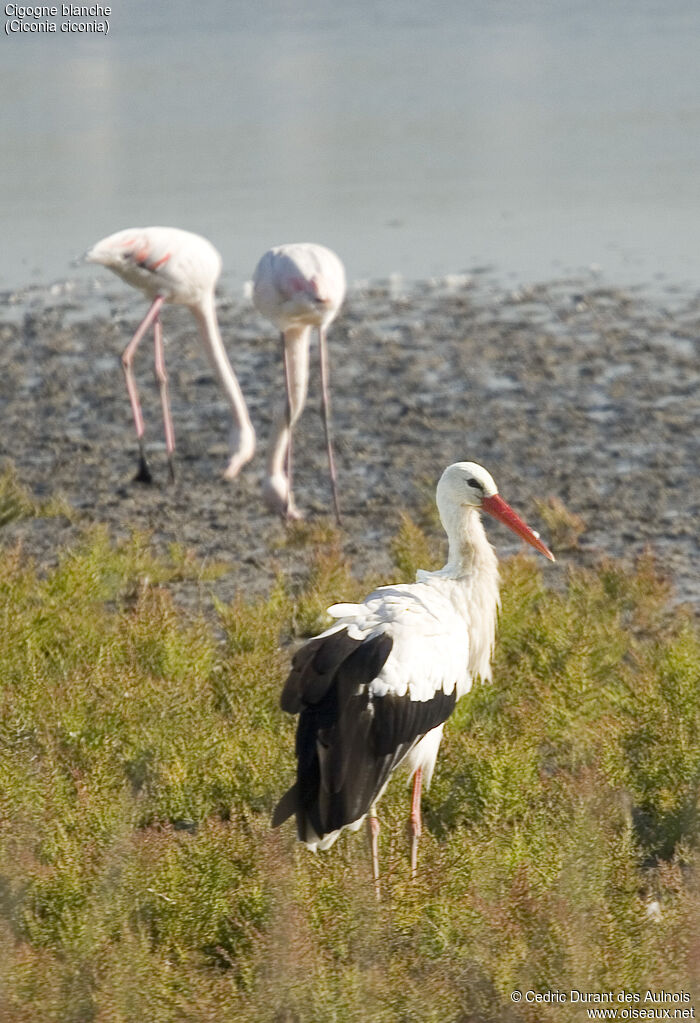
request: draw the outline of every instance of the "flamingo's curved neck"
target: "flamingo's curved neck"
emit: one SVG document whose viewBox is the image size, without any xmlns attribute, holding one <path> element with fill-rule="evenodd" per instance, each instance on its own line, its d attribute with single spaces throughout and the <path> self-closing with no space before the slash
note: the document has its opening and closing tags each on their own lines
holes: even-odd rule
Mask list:
<svg viewBox="0 0 700 1023">
<path fill-rule="evenodd" d="M 269 451 L 267 472 L 270 477 L 285 475 L 285 465 L 291 430 L 301 413 L 307 396 L 309 368 L 309 349 L 311 328 L 307 326 L 300 326 L 286 329 L 281 337 L 284 348 L 288 389 L 288 402 L 281 409 L 276 421 L 273 440 Z"/>
<path fill-rule="evenodd" d="M 227 396 L 233 415 L 234 424 L 233 428 L 232 447 L 234 453 L 240 453 L 244 447 L 251 455 L 254 447 L 254 433 L 243 394 L 230 362 L 220 334 L 213 291 L 204 296 L 199 303 L 190 307 L 198 325 L 201 338 L 213 369 Z"/>
</svg>

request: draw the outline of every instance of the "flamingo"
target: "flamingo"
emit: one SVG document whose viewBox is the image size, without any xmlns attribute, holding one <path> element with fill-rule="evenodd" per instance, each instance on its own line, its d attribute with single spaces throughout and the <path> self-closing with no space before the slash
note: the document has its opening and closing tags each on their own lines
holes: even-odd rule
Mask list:
<svg viewBox="0 0 700 1023">
<path fill-rule="evenodd" d="M 153 327 L 155 350 L 155 370 L 159 386 L 164 422 L 166 447 L 171 479 L 175 477 L 173 457 L 175 439 L 168 394 L 168 380 L 165 368 L 162 329 L 160 321 L 161 307 L 167 302 L 188 306 L 196 320 L 202 342 L 215 372 L 227 396 L 233 416 L 230 460 L 223 476 L 233 480 L 242 468 L 254 455 L 255 435 L 240 386 L 230 363 L 220 335 L 215 308 L 214 290 L 221 271 L 221 257 L 212 244 L 201 236 L 177 228 L 149 227 L 125 229 L 96 242 L 86 255 L 86 260 L 106 266 L 129 284 L 143 291 L 151 300 L 150 308 L 123 353 L 122 362 L 139 445 L 139 467 L 135 480 L 148 483 L 153 481 L 144 450 L 144 423 L 132 366 L 137 347 L 149 328 Z"/>
<path fill-rule="evenodd" d="M 483 527 L 480 510 L 496 518 L 553 562 L 553 554 L 498 493 L 493 478 L 481 465 L 466 461 L 447 466 L 437 486 L 436 503 L 449 543 L 448 563 L 439 571 L 418 571 L 416 583 L 381 586 L 359 603 L 338 603 L 327 610 L 337 622 L 297 650 L 281 696 L 281 709 L 299 716 L 296 740 L 297 778 L 273 811 L 272 824 L 276 827 L 295 813 L 299 839 L 313 851 L 330 848 L 345 827 L 356 831 L 368 816 L 375 893 L 379 898 L 378 823 L 376 805 L 395 769 L 402 763 L 408 767 L 413 783 L 409 823 L 411 877 L 416 876 L 418 843 L 422 828 L 420 811 L 421 787 L 430 785 L 445 724 L 460 697 L 469 691 L 476 676 L 488 681 L 499 603 L 497 558 Z"/>
<path fill-rule="evenodd" d="M 323 416 L 334 510 L 337 523 L 341 523 L 331 437 L 326 330 L 338 313 L 346 292 L 345 270 L 336 254 L 324 246 L 308 243 L 295 243 L 272 248 L 261 257 L 253 275 L 253 300 L 258 311 L 280 329 L 286 392 L 286 402 L 278 417 L 269 453 L 264 496 L 270 508 L 288 519 L 301 518 L 292 494 L 292 429 L 302 411 L 307 394 L 310 332 L 313 327 L 318 330 Z"/>
</svg>

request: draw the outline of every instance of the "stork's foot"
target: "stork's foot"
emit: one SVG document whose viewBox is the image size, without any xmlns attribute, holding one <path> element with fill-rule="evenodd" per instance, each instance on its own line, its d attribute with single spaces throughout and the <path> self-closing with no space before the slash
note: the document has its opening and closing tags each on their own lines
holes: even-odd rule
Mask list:
<svg viewBox="0 0 700 1023">
<path fill-rule="evenodd" d="M 296 507 L 293 497 L 290 493 L 287 478 L 283 476 L 273 476 L 266 480 L 264 486 L 264 499 L 269 509 L 287 521 L 297 521 L 303 519 L 303 513 Z"/>
</svg>

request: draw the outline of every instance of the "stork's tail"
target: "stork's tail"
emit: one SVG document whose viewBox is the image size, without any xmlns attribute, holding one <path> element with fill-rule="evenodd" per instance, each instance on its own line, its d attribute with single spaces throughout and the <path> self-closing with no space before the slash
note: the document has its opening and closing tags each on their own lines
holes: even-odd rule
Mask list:
<svg viewBox="0 0 700 1023">
<path fill-rule="evenodd" d="M 330 848 L 336 841 L 341 832 L 342 828 L 337 829 L 322 836 L 317 834 L 299 803 L 299 794 L 298 783 L 295 783 L 284 795 L 274 809 L 271 820 L 271 824 L 274 829 L 282 824 L 291 816 L 296 814 L 298 839 L 314 852 Z M 361 824 L 364 819 L 364 815 L 359 820 L 349 825 L 350 830 L 356 830 Z"/>
<path fill-rule="evenodd" d="M 296 782 L 284 795 L 280 800 L 274 810 L 272 815 L 271 822 L 272 827 L 276 828 L 286 821 L 289 817 L 296 813 L 299 805 L 298 794 L 298 786 Z"/>
</svg>

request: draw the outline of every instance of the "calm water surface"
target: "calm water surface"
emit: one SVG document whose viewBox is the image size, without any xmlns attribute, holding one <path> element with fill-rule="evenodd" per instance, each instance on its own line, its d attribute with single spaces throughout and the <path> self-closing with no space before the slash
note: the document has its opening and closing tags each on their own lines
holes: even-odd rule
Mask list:
<svg viewBox="0 0 700 1023">
<path fill-rule="evenodd" d="M 0 62 L 2 97 L 0 287 L 47 282 L 75 274 L 69 263 L 99 237 L 125 226 L 162 223 L 190 228 L 209 236 L 223 253 L 229 285 L 245 281 L 263 248 L 285 240 L 319 240 L 339 250 L 351 280 L 397 273 L 421 278 L 490 265 L 506 279 L 538 280 L 599 265 L 609 278 L 624 283 L 660 278 L 693 285 L 700 281 L 700 6 L 696 0 L 578 0 L 443 0 L 437 5 L 395 0 L 256 1 L 112 0 L 109 36 L 1 35 Z"/>
</svg>

